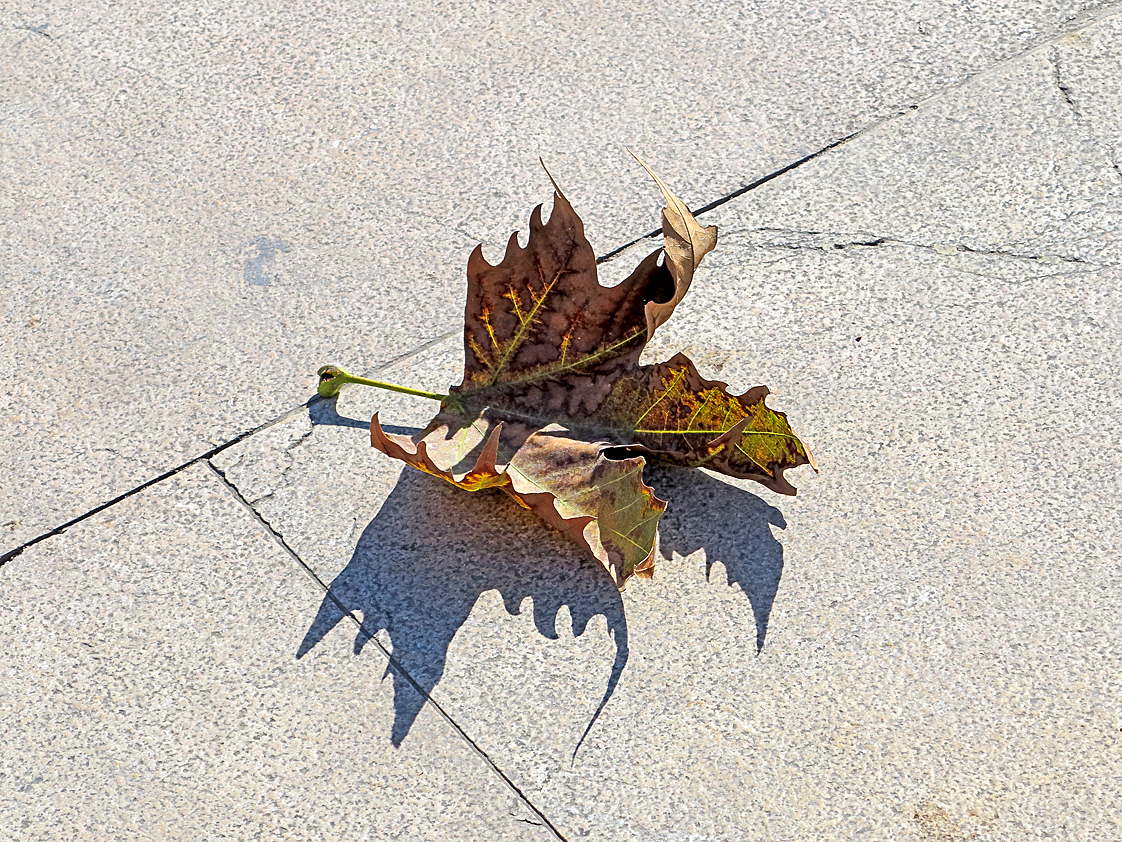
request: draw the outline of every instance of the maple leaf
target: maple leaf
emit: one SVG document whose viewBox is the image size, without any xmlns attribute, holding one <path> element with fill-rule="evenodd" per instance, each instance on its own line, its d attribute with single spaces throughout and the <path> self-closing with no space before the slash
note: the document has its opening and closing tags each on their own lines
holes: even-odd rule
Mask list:
<svg viewBox="0 0 1122 842">
<path fill-rule="evenodd" d="M 681 466 L 704 467 L 730 476 L 752 479 L 779 493 L 795 494 L 782 472 L 814 461 L 783 415 L 765 406 L 767 387 L 758 386 L 741 395 L 730 394 L 725 383 L 704 379 L 683 353 L 657 365 L 639 365 L 642 349 L 685 296 L 700 261 L 716 246 L 717 228 L 700 226 L 688 209 L 638 157 L 668 201 L 662 213 L 664 246 L 648 255 L 627 279 L 612 288 L 598 283 L 595 256 L 580 219 L 554 181 L 554 206 L 548 222 L 543 222 L 540 204 L 531 214 L 528 242 L 524 249 L 512 233 L 502 262 L 491 266 L 478 246 L 468 258 L 464 380 L 443 396 L 402 389 L 442 399 L 441 410 L 423 431 L 411 437 L 385 434 L 376 413 L 371 422 L 371 445 L 388 455 L 470 491 L 496 487 L 581 544 L 604 565 L 620 588 L 631 575 L 651 576 L 656 548 L 658 519 L 667 506 L 641 478 L 646 456 Z M 320 395 L 332 395 L 346 381 L 371 383 L 330 366 L 321 369 Z"/>
</svg>

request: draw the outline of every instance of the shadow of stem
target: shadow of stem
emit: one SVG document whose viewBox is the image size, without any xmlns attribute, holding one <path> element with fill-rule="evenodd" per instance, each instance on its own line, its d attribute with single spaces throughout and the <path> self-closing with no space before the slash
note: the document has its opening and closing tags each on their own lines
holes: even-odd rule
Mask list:
<svg viewBox="0 0 1122 842">
<path fill-rule="evenodd" d="M 374 519 L 365 528 L 346 567 L 335 578 L 296 654 L 300 658 L 321 641 L 344 616 L 335 601 L 363 619 L 353 647 L 357 655 L 372 636 L 387 632 L 395 659 L 407 676 L 390 666 L 385 673 L 393 677 L 395 718 L 390 737 L 394 746 L 400 746 L 428 697 L 444 675 L 449 647 L 483 592 L 498 590 L 508 614 L 520 614 L 524 599 L 531 597 L 536 630 L 546 639 L 558 640 L 557 617 L 562 606 L 568 607 L 574 636 L 582 636 L 592 618 L 603 615 L 616 652 L 603 696 L 574 749 L 573 759 L 616 690 L 628 661 L 628 631 L 623 598 L 604 569 L 528 513 L 514 507 L 501 494 L 467 494 L 423 473 L 406 469 Z M 705 548 L 707 578 L 716 560 L 724 565 L 730 586 L 738 586 L 749 597 L 757 631 L 757 652 L 761 649 L 782 570 L 782 548 L 767 526 L 785 526 L 781 513 L 753 495 L 701 472 L 648 467 L 649 481 L 672 504 L 662 520 L 661 549 L 683 555 Z M 629 582 L 629 597 L 640 598 L 644 582 Z"/>
</svg>

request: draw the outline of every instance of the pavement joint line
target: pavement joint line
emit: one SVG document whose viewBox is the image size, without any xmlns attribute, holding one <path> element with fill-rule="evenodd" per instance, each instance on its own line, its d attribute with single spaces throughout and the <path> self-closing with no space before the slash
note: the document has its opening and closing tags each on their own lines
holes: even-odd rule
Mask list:
<svg viewBox="0 0 1122 842">
<path fill-rule="evenodd" d="M 771 172 L 696 210 L 693 214 L 698 216 L 723 205 L 795 169 L 856 137 L 863 132 L 864 128 L 829 144 L 812 153 Z M 598 266 L 643 240 L 655 238 L 663 232 L 661 228 L 649 232 L 607 253 L 596 260 Z"/>
<path fill-rule="evenodd" d="M 899 118 L 997 68 L 1037 52 L 1049 50 L 1069 36 L 1122 13 L 1122 4 L 1117 4 L 1078 20 L 1075 26 L 1039 44 L 996 62 L 952 84 L 948 85 L 889 116 L 875 120 L 860 129 L 766 175 L 698 209 L 694 215 L 700 215 L 723 205 L 809 162 L 875 128 Z M 285 419 L 292 413 L 311 406 L 321 400 L 314 396 L 307 402 L 194 458 L 105 502 L 82 514 L 24 543 L 0 556 L 0 567 L 18 556 L 26 549 L 46 539 L 62 533 L 69 528 L 135 494 L 182 471 L 199 460 L 205 460 L 249 436 Z M 376 372 L 400 363 L 454 336 L 461 331 L 457 327 L 387 361 L 375 365 L 371 371 Z M 656 229 L 615 248 L 595 260 L 599 266 L 637 243 L 659 236 L 661 229 Z M 980 254 L 1005 254 L 1001 252 L 987 252 L 961 247 L 965 251 L 973 251 Z M 1122 168 L 1112 160 L 1113 167 L 1122 179 Z M 1084 262 L 1076 259 L 1064 262 Z M 1023 256 L 1007 254 L 1010 258 Z"/>
<path fill-rule="evenodd" d="M 207 460 L 228 448 L 270 427 L 285 421 L 293 415 L 325 400 L 317 396 L 313 396 L 303 404 L 285 410 L 276 416 L 253 428 L 238 434 L 234 437 L 118 495 L 0 555 L 0 567 L 19 556 L 27 549 L 43 541 L 64 533 L 70 528 L 148 488 L 172 477 L 200 461 Z M 376 364 L 368 373 L 376 373 L 405 361 L 460 333 L 459 327 L 454 331 L 448 331 L 386 361 Z"/>
<path fill-rule="evenodd" d="M 963 87 L 972 81 L 1005 65 L 1035 53 L 1055 49 L 1055 45 L 1074 34 L 1122 13 L 1122 5 L 1115 5 L 1082 19 L 1077 19 L 1074 27 L 1017 53 L 997 61 L 927 95 L 919 100 L 883 117 L 877 118 L 849 134 L 822 147 L 816 151 L 769 173 L 693 211 L 694 216 L 700 216 L 725 204 L 782 176 L 872 130 L 916 111 L 947 93 Z M 644 240 L 655 238 L 661 233 L 661 229 L 655 229 L 608 252 L 595 260 L 598 266 Z M 1061 86 L 1061 92 L 1070 105 L 1075 109 L 1066 89 Z M 1122 177 L 1122 172 L 1117 163 L 1111 162 L 1114 168 Z"/>
<path fill-rule="evenodd" d="M 284 421 L 299 411 L 305 410 L 314 403 L 325 400 L 316 396 L 306 403 L 285 411 L 273 418 L 251 429 L 238 434 L 231 439 L 147 480 L 71 519 L 25 542 L 0 556 L 0 567 L 19 556 L 27 549 L 45 540 L 62 534 L 72 527 L 105 510 L 147 489 L 176 475 L 201 461 L 207 460 L 234 445 L 268 428 Z"/>
<path fill-rule="evenodd" d="M 432 707 L 484 763 L 541 822 L 534 822 L 527 819 L 515 819 L 531 824 L 539 824 L 547 828 L 559 842 L 568 842 L 543 813 L 476 743 L 439 703 L 435 701 L 403 667 L 377 637 L 369 632 L 353 612 L 346 608 L 330 588 L 318 575 L 290 546 L 281 533 L 272 526 L 246 499 L 225 474 L 206 457 L 200 457 L 199 461 L 204 463 L 239 504 L 260 524 L 273 540 L 291 559 L 295 561 L 332 602 L 342 615 L 350 619 L 366 639 L 376 645 L 386 658 L 390 666 L 401 674 L 415 691 Z"/>
<path fill-rule="evenodd" d="M 452 330 L 446 331 L 434 337 L 407 351 L 401 353 L 386 361 L 375 364 L 376 365 L 365 374 L 374 374 L 408 360 L 454 337 L 462 334 L 464 328 L 458 327 Z"/>
</svg>

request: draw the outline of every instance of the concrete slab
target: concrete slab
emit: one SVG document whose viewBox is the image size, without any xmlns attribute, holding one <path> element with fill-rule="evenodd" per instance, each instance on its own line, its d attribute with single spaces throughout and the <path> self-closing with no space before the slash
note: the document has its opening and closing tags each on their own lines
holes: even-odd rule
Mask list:
<svg viewBox="0 0 1122 842">
<path fill-rule="evenodd" d="M 733 293 L 764 289 L 761 304 L 784 298 L 745 330 L 753 347 L 736 350 L 699 328 L 693 351 L 706 369 L 741 385 L 768 381 L 819 457 L 822 475 L 797 477 L 802 494 L 793 501 L 696 472 L 653 471 L 649 479 L 670 501 L 655 582 L 633 582 L 621 597 L 596 565 L 499 495 L 468 495 L 423 475 L 366 456 L 365 430 L 324 422 L 303 439 L 281 481 L 252 438 L 228 470 L 232 480 L 265 495 L 256 505 L 449 711 L 464 720 L 524 790 L 548 805 L 567 838 L 739 838 L 931 838 L 1103 838 L 1113 834 L 1122 797 L 1122 685 L 1111 629 L 1122 604 L 1116 553 L 1120 535 L 1118 461 L 1109 444 L 1120 436 L 1118 272 L 1033 274 L 1031 269 L 1002 280 L 1009 259 L 901 247 L 789 251 L 785 261 L 753 262 L 756 246 L 729 239 L 723 254 L 745 274 Z M 388 739 L 410 743 L 413 692 L 400 686 Z M 311 652 L 338 618 L 327 604 L 309 624 L 304 646 Z M 356 391 L 343 394 L 339 416 L 361 417 Z M 573 761 L 572 755 L 607 690 L 608 703 Z M 1074 315 L 1089 293 L 1098 296 L 1102 310 Z M 309 428 L 295 418 L 282 440 L 297 440 Z M 859 317 L 838 316 L 838 301 L 851 302 Z M 381 418 L 410 417 L 383 403 Z M 1041 305 L 1070 319 L 1040 319 Z M 398 380 L 426 367 L 417 360 Z"/>
<path fill-rule="evenodd" d="M 469 495 L 368 453 L 364 422 L 376 406 L 383 422 L 420 426 L 434 408 L 421 400 L 356 389 L 214 459 L 265 516 L 432 692 L 571 838 L 836 839 L 1099 839 L 1117 836 L 1122 796 L 1122 666 L 1113 635 L 1122 604 L 1119 566 L 1122 414 L 1122 302 L 1110 160 L 1065 102 L 1045 50 L 966 88 L 719 209 L 722 238 L 650 356 L 686 349 L 704 374 L 744 388 L 764 382 L 818 457 L 823 473 L 796 472 L 794 500 L 701 472 L 652 471 L 648 479 L 670 502 L 654 582 L 633 582 L 622 595 L 569 545 L 499 495 Z M 384 374 L 384 379 L 439 390 L 457 379 L 458 343 L 451 341 Z M 417 706 L 402 686 L 388 739 L 408 746 Z M 326 603 L 309 624 L 303 648 L 313 652 L 338 620 Z M 911 206 L 884 187 L 915 168 Z M 1007 109 L 968 110 L 1000 90 L 1010 97 Z M 859 183 L 878 193 L 866 203 L 850 200 Z M 1093 190 L 1069 179 L 1081 168 Z"/>
<path fill-rule="evenodd" d="M 1117 107 L 1117 80 L 1122 72 L 1122 17 L 1111 16 L 1100 23 L 1078 31 L 1057 43 L 1050 55 L 1056 71 L 1057 84 L 1091 138 L 1104 150 L 1116 171 L 1122 172 L 1122 118 Z"/>
<path fill-rule="evenodd" d="M 909 115 L 877 127 L 860 138 L 858 153 L 839 148 L 705 216 L 724 230 L 776 229 L 777 233 L 833 233 L 841 244 L 884 239 L 932 246 L 947 254 L 962 249 L 1098 264 L 1122 264 L 1122 176 L 1117 167 L 1118 91 L 1109 81 L 1122 72 L 1114 36 L 1122 18 L 1117 15 L 1052 47 L 994 68 L 960 88 L 927 103 Z M 1076 78 L 1069 83 L 1062 75 L 1069 71 Z"/>
<path fill-rule="evenodd" d="M 3 440 L 0 551 L 14 547 L 304 400 L 312 371 L 325 359 L 343 358 L 362 371 L 457 326 L 462 298 L 464 257 L 478 239 L 495 248 L 549 192 L 536 160 L 544 155 L 586 219 L 601 253 L 650 228 L 658 195 L 621 150 L 632 143 L 694 204 L 712 200 L 1029 46 L 1061 33 L 1097 3 L 1058 2 L 975 3 L 968 12 L 929 5 L 871 9 L 848 3 L 710 4 L 703 10 L 662 2 L 645 7 L 445 4 L 423 9 L 338 3 L 193 8 L 83 2 L 49 10 L 23 1 L 8 6 L 0 33 L 0 95 L 6 104 L 0 127 L 0 214 L 5 220 L 0 376 L 8 425 Z"/>
<path fill-rule="evenodd" d="M 342 629 L 298 660 L 296 651 L 323 592 L 271 539 L 207 469 L 197 465 L 23 554 L 0 571 L 3 646 L 0 650 L 0 713 L 5 724 L 0 746 L 0 837 L 22 840 L 268 838 L 315 839 L 552 839 L 486 765 L 430 707 L 416 719 L 417 739 L 397 750 L 384 737 L 393 717 L 389 682 L 381 681 L 386 659 L 376 651 L 355 659 L 349 629 Z"/>
<path fill-rule="evenodd" d="M 0 551 L 6 551 L 250 429 L 306 400 L 314 385 L 316 369 L 329 359 L 352 359 L 361 371 L 426 338 L 416 330 L 435 311 L 451 311 L 454 286 L 432 268 L 464 262 L 473 245 L 460 235 L 430 225 L 427 231 L 398 232 L 383 224 L 361 224 L 353 239 L 342 228 L 309 230 L 335 214 L 322 205 L 294 221 L 282 196 L 262 186 L 253 199 L 272 206 L 239 232 L 221 208 L 186 232 L 182 223 L 147 225 L 151 211 L 127 199 L 129 177 L 105 163 L 76 162 L 92 178 L 117 180 L 129 235 L 108 238 L 97 228 L 65 255 L 38 246 L 70 235 L 58 227 L 54 208 L 61 205 L 76 213 L 89 197 L 79 177 L 25 183 L 19 202 L 38 192 L 55 194 L 38 205 L 46 218 L 28 222 L 29 209 L 23 203 L 0 211 L 18 223 L 8 226 L 7 292 L 0 298 L 0 411 L 7 417 L 0 457 Z"/>
</svg>

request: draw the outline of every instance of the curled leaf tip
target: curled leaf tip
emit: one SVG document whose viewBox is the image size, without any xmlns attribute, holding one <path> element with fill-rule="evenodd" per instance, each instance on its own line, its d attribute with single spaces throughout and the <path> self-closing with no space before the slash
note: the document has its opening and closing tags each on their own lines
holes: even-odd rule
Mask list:
<svg viewBox="0 0 1122 842">
<path fill-rule="evenodd" d="M 656 365 L 639 361 L 654 331 L 667 321 L 687 292 L 700 263 L 718 242 L 716 226 L 702 227 L 684 202 L 629 149 L 663 194 L 663 247 L 650 253 L 626 279 L 610 288 L 598 282 L 596 257 L 579 217 L 546 168 L 556 194 L 548 223 L 542 221 L 541 204 L 532 213 L 525 247 L 513 236 L 501 261 L 493 266 L 477 247 L 468 258 L 463 380 L 444 396 L 348 376 L 332 366 L 321 370 L 321 395 L 334 394 L 343 382 L 355 382 L 441 400 L 441 409 L 424 430 L 411 437 L 386 434 L 373 420 L 370 440 L 375 449 L 471 492 L 495 487 L 579 544 L 604 567 L 619 588 L 631 577 L 650 578 L 655 566 L 658 524 L 666 505 L 642 479 L 645 457 L 686 467 L 702 467 L 729 476 L 754 480 L 776 493 L 795 494 L 782 471 L 814 462 L 810 452 L 790 428 L 785 415 L 766 406 L 767 387 L 760 386 L 735 396 L 724 382 L 706 380 L 684 353 Z"/>
<path fill-rule="evenodd" d="M 539 157 L 539 162 L 553 186 L 556 193 L 559 194 L 564 195 L 556 181 L 546 166 L 542 157 Z"/>
<path fill-rule="evenodd" d="M 329 398 L 336 396 L 342 386 L 351 379 L 351 375 L 343 369 L 332 365 L 325 365 L 318 370 L 319 383 L 317 392 L 320 397 Z"/>
<path fill-rule="evenodd" d="M 805 442 L 801 442 L 809 464 L 816 474 L 820 472 L 816 461 L 808 446 L 806 446 Z"/>
</svg>

